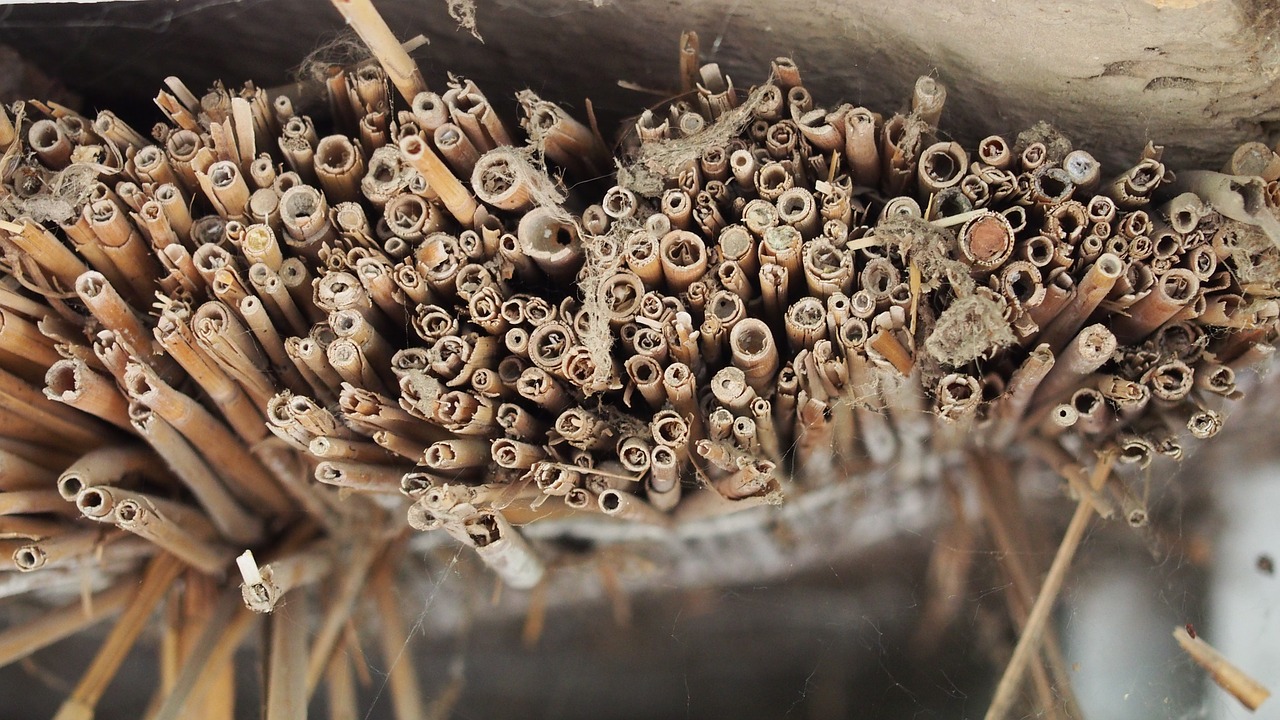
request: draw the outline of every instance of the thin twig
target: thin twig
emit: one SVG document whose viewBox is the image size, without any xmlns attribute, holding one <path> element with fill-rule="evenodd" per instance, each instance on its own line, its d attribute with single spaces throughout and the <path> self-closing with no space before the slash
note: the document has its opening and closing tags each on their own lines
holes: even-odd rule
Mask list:
<svg viewBox="0 0 1280 720">
<path fill-rule="evenodd" d="M 1173 635 L 1181 647 L 1191 656 L 1194 661 L 1209 673 L 1214 682 L 1230 694 L 1251 711 L 1256 711 L 1260 705 L 1270 697 L 1270 691 L 1230 662 L 1215 649 L 1199 637 L 1192 637 L 1183 626 L 1174 628 Z"/>
<path fill-rule="evenodd" d="M 986 715 L 986 720 L 1001 720 L 1007 716 L 1015 698 L 1030 659 L 1038 650 L 1040 640 L 1047 625 L 1049 616 L 1072 560 L 1093 515 L 1093 507 L 1087 497 L 1081 499 L 1070 522 L 1032 609 L 1018 643 L 1001 679 Z M 1114 461 L 1114 454 L 1106 453 L 1099 461 L 1090 479 L 1090 486 L 1096 490 L 1105 482 Z"/>
</svg>

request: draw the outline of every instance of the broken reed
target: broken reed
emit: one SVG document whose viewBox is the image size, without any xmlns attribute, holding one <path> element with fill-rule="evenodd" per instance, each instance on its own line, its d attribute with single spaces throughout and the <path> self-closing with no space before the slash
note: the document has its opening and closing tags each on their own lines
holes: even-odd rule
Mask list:
<svg viewBox="0 0 1280 720">
<path fill-rule="evenodd" d="M 371 577 L 385 608 L 403 527 L 448 532 L 517 589 L 537 585 L 555 548 L 527 542 L 515 524 L 578 512 L 661 526 L 772 503 L 828 482 L 855 482 L 879 467 L 913 480 L 977 447 L 999 452 L 1024 439 L 1101 513 L 1118 505 L 1141 516 L 1121 478 L 1093 488 L 1082 469 L 1095 450 L 1118 447 L 1120 463 L 1145 467 L 1156 455 L 1181 456 L 1183 436 L 1210 437 L 1221 427 L 1217 399 L 1237 395 L 1234 372 L 1272 353 L 1279 260 L 1268 214 L 1280 198 L 1280 161 L 1266 146 L 1244 146 L 1225 171 L 1173 177 L 1154 146 L 1117 174 L 1045 126 L 966 149 L 938 132 L 946 88 L 921 77 L 906 111 L 886 117 L 861 106 L 819 107 L 790 59 L 778 58 L 768 81 L 741 93 L 715 65 L 696 66 L 696 39 L 682 38 L 682 96 L 642 113 L 623 136 L 615 185 L 596 187 L 613 162 L 600 133 L 529 91 L 520 94 L 521 130 L 499 117 L 475 83 L 456 79 L 438 95 L 399 57 L 389 59 L 400 102 L 379 65 L 332 69 L 324 85 L 329 106 L 310 115 L 250 84 L 197 96 L 173 77 L 155 100 L 167 119 L 145 136 L 108 111 L 91 120 L 63 107 L 32 102 L 18 109 L 6 158 L 1 240 L 8 270 L 0 289 L 0 538 L 18 570 L 40 570 L 41 582 L 2 573 L 5 595 L 67 579 L 86 562 L 114 575 L 146 564 L 138 591 L 125 579 L 75 605 L 0 635 L 0 662 L 16 659 L 114 611 L 125 617 L 59 717 L 86 717 L 158 600 L 168 598 L 158 717 L 173 717 L 225 686 L 230 655 L 259 613 L 275 609 L 285 593 L 322 582 L 330 588 L 311 647 L 298 634 L 305 603 L 271 623 L 267 708 L 284 717 L 328 678 L 336 706 L 351 704 L 346 625 Z M 391 675 L 398 706 L 420 705 L 414 677 Z M 404 628 L 384 624 L 384 647 L 394 655 Z M 222 582 L 240 552 L 240 566 L 242 588 Z"/>
</svg>

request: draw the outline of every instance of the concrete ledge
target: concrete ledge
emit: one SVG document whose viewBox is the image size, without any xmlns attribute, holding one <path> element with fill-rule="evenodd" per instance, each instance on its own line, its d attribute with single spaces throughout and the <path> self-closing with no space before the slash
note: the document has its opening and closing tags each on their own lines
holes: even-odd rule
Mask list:
<svg viewBox="0 0 1280 720">
<path fill-rule="evenodd" d="M 387 0 L 377 3 L 402 38 L 424 33 L 432 42 L 415 53 L 429 81 L 441 85 L 448 70 L 479 80 L 491 98 L 509 100 L 512 92 L 526 86 L 581 110 L 583 97 L 591 97 L 603 121 L 611 124 L 657 100 L 655 96 L 618 87 L 618 79 L 660 91 L 674 85 L 678 33 L 689 28 L 701 34 L 704 59 L 719 62 L 742 88 L 762 79 L 773 56 L 792 53 L 820 104 L 852 101 L 885 113 L 902 107 L 918 74 L 934 74 L 951 88 L 942 128 L 971 143 L 989 132 L 1013 135 L 1041 118 L 1114 167 L 1133 160 L 1147 139 L 1168 145 L 1173 165 L 1218 166 L 1242 140 L 1280 140 L 1280 15 L 1267 0 L 1123 0 L 1113 3 L 1083 3 L 1067 0 L 1027 3 L 958 0 L 899 3 L 868 0 L 705 0 L 695 3 L 666 0 L 596 0 L 477 0 L 476 17 L 485 45 L 454 25 L 444 2 Z M 96 107 L 134 105 L 142 120 L 152 118 L 150 100 L 164 75 L 176 74 L 200 89 L 216 77 L 235 84 L 251 78 L 266 86 L 288 82 L 288 70 L 342 26 L 337 12 L 318 0 L 248 0 L 241 2 L 142 0 L 137 2 L 82 5 L 28 5 L 5 8 L 0 37 Z"/>
</svg>

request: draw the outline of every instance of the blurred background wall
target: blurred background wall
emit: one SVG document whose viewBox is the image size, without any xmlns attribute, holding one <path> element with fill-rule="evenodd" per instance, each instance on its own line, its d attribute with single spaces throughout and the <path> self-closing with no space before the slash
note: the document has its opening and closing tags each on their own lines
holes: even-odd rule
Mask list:
<svg viewBox="0 0 1280 720">
<path fill-rule="evenodd" d="M 684 29 L 700 33 L 704 60 L 717 62 L 744 88 L 766 77 L 769 59 L 785 54 L 795 57 L 820 105 L 849 101 L 889 113 L 903 106 L 917 75 L 933 74 L 951 89 L 942 128 L 970 142 L 990 133 L 1015 134 L 1038 120 L 1049 119 L 1070 137 L 1086 141 L 1105 162 L 1133 160 L 1147 139 L 1170 146 L 1174 160 L 1219 163 L 1241 140 L 1280 139 L 1280 71 L 1276 64 L 1280 12 L 1272 0 L 1120 0 L 1102 3 L 1055 0 L 1027 3 L 998 0 L 917 0 L 913 2 L 801 0 L 475 0 L 476 27 L 484 42 L 457 28 L 445 0 L 386 0 L 378 6 L 402 39 L 423 33 L 431 44 L 414 52 L 429 82 L 442 85 L 447 70 L 476 79 L 491 97 L 511 103 L 511 92 L 524 87 L 578 107 L 589 96 L 604 119 L 616 120 L 660 99 L 658 95 L 621 88 L 617 81 L 661 92 L 675 86 L 677 39 Z M 0 8 L 0 39 L 83 97 L 92 108 L 129 99 L 145 112 L 165 75 L 178 75 L 195 89 L 219 78 L 232 85 L 250 78 L 267 87 L 286 83 L 305 55 L 335 36 L 342 26 L 337 12 L 320 0 L 142 0 L 116 3 L 9 5 Z"/>
</svg>

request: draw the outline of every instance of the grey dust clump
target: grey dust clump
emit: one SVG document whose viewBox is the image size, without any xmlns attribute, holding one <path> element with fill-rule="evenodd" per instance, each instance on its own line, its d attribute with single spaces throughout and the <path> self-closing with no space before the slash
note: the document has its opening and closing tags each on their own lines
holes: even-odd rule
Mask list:
<svg viewBox="0 0 1280 720">
<path fill-rule="evenodd" d="M 303 59 L 292 74 L 297 82 L 306 83 L 323 83 L 327 81 L 334 67 L 354 68 L 375 60 L 373 54 L 353 30 L 347 29 L 317 47 Z"/>
<path fill-rule="evenodd" d="M 951 230 L 912 216 L 903 216 L 882 221 L 876 228 L 875 235 L 885 237 L 903 259 L 920 271 L 920 292 L 932 292 L 946 285 L 956 298 L 934 321 L 924 343 L 925 348 L 931 358 L 946 366 L 959 367 L 983 357 L 989 357 L 1016 341 L 1006 316 L 1006 306 L 991 292 L 978 287 L 967 266 L 954 258 L 956 238 Z"/>
<path fill-rule="evenodd" d="M 562 184 L 551 178 L 545 165 L 543 142 L 531 139 L 530 144 L 523 147 L 501 146 L 487 152 L 491 158 L 501 158 L 507 180 L 511 186 L 520 186 L 526 188 L 534 205 L 552 211 L 556 220 L 564 222 L 573 222 L 573 215 L 562 207 L 567 195 Z"/>
<path fill-rule="evenodd" d="M 612 354 L 614 339 L 609 320 L 608 301 L 602 283 L 621 269 L 623 261 L 622 253 L 605 251 L 608 244 L 621 247 L 625 239 L 625 234 L 639 229 L 638 223 L 619 222 L 614 224 L 606 235 L 581 234 L 585 260 L 577 278 L 579 295 L 586 318 L 579 329 L 579 335 L 589 353 L 596 370 L 590 388 L 596 392 L 612 388 L 616 385 L 620 386 Z"/>
<path fill-rule="evenodd" d="M 484 41 L 478 31 L 476 19 L 476 6 L 474 0 L 446 0 L 448 11 L 451 18 L 457 23 L 459 28 L 469 31 L 477 40 Z"/>
<path fill-rule="evenodd" d="M 38 223 L 66 224 L 79 216 L 92 197 L 93 191 L 100 175 L 109 169 L 95 163 L 75 163 L 46 178 L 30 177 L 16 180 L 15 184 L 24 186 L 22 193 L 11 193 L 0 199 L 0 213 L 7 219 L 26 217 Z"/>
<path fill-rule="evenodd" d="M 1073 150 L 1073 143 L 1049 123 L 1041 120 L 1028 129 L 1018 134 L 1013 150 L 1015 155 L 1020 156 L 1027 147 L 1036 143 L 1042 144 L 1046 150 L 1045 163 L 1051 165 L 1059 163 Z"/>
<path fill-rule="evenodd" d="M 1274 284 L 1280 276 L 1280 248 L 1258 227 L 1234 221 L 1226 221 L 1215 242 L 1228 252 L 1233 263 L 1236 279 L 1243 284 L 1263 283 Z"/>
<path fill-rule="evenodd" d="M 741 104 L 728 111 L 693 135 L 644 143 L 630 162 L 620 165 L 617 173 L 618 185 L 644 197 L 658 197 L 666 187 L 669 179 L 678 175 L 681 169 L 695 163 L 709 150 L 727 148 L 731 140 L 740 135 L 755 118 L 755 112 L 765 96 L 764 85 L 753 91 Z"/>
<path fill-rule="evenodd" d="M 992 354 L 999 349 L 1012 345 L 1016 340 L 1004 314 L 1004 308 L 1001 303 L 982 293 L 975 293 L 955 300 L 937 319 L 933 331 L 925 341 L 925 348 L 929 354 L 943 364 L 958 367 Z"/>
<path fill-rule="evenodd" d="M 883 220 L 876 226 L 875 235 L 887 238 L 890 244 L 905 261 L 915 266 L 920 271 L 922 291 L 933 291 L 945 283 L 950 285 L 957 296 L 973 293 L 976 285 L 964 263 L 954 258 L 957 237 L 950 230 L 912 216 L 902 216 Z"/>
<path fill-rule="evenodd" d="M 563 185 L 549 174 L 545 162 L 545 136 L 531 135 L 525 147 L 502 146 L 489 151 L 489 155 L 501 157 L 512 184 L 527 188 L 533 204 L 550 212 L 556 221 L 574 225 L 582 239 L 585 261 L 576 279 L 586 319 L 579 329 L 579 333 L 595 367 L 592 387 L 598 390 L 609 389 L 617 380 L 612 356 L 613 340 L 606 307 L 599 291 L 600 282 L 620 269 L 621 258 L 618 253 L 602 253 L 600 245 L 607 239 L 585 232 L 579 218 L 564 208 L 567 193 Z M 620 243 L 622 239 L 611 234 L 607 237 Z"/>
</svg>

